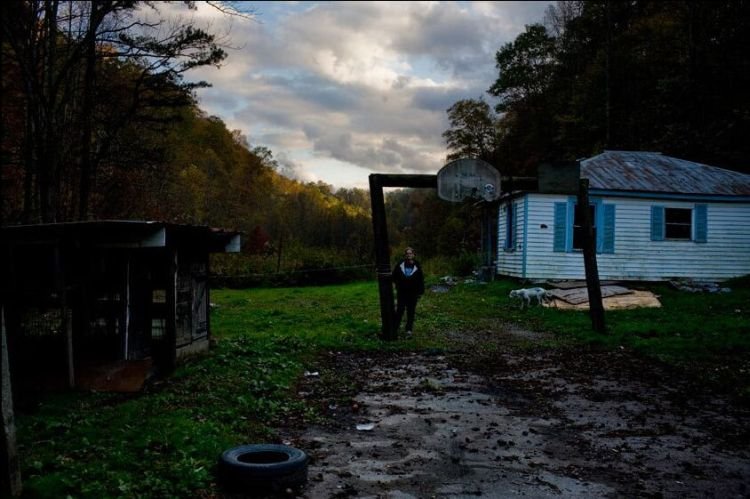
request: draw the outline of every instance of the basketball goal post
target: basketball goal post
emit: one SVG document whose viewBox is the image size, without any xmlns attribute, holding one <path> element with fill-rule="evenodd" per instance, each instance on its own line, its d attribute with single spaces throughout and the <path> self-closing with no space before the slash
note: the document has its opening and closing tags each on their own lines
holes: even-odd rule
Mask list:
<svg viewBox="0 0 750 499">
<path fill-rule="evenodd" d="M 476 199 L 483 204 L 482 244 L 483 248 L 483 272 L 490 272 L 492 262 L 492 231 L 489 204 L 498 200 L 501 194 L 501 180 L 505 183 L 504 190 L 508 192 L 518 189 L 532 189 L 542 193 L 560 193 L 577 194 L 579 206 L 588 206 L 588 179 L 580 178 L 580 165 L 579 161 L 539 165 L 537 177 L 502 177 L 496 169 L 482 160 L 465 158 L 448 163 L 435 175 L 373 174 L 369 177 L 377 274 L 379 289 L 382 326 L 381 338 L 388 341 L 397 339 L 393 321 L 394 317 L 392 280 L 390 264 L 390 252 L 385 213 L 383 187 L 436 188 L 441 199 L 453 202 L 460 202 L 466 199 Z M 583 210 L 584 241 L 583 256 L 593 331 L 602 333 L 606 331 L 592 225 L 588 210 Z"/>
<path fill-rule="evenodd" d="M 383 191 L 383 187 L 430 188 L 437 189 L 440 198 L 452 202 L 460 202 L 466 199 L 475 199 L 484 203 L 482 237 L 483 254 L 491 253 L 492 243 L 491 236 L 492 232 L 489 226 L 489 211 L 486 207 L 487 203 L 497 200 L 500 195 L 500 173 L 493 167 L 480 159 L 458 159 L 446 165 L 435 175 L 377 174 L 370 174 L 369 179 L 376 262 L 376 269 L 379 291 L 382 327 L 381 338 L 387 341 L 397 340 L 397 332 L 394 327 L 393 286 L 391 271 L 390 253 Z"/>
</svg>

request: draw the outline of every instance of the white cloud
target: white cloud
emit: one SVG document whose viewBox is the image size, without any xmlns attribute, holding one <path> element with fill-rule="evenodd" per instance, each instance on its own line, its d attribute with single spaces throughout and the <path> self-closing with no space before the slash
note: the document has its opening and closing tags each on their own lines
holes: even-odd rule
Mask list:
<svg viewBox="0 0 750 499">
<path fill-rule="evenodd" d="M 494 52 L 522 32 L 526 23 L 541 22 L 547 2 L 293 2 L 252 2 L 259 21 L 232 20 L 231 41 L 242 49 L 231 51 L 222 69 L 200 68 L 190 76 L 212 82 L 213 88 L 198 91 L 202 106 L 208 113 L 220 116 L 230 128 L 243 130 L 253 144 L 270 148 L 288 175 L 307 181 L 321 180 L 339 186 L 366 185 L 369 172 L 434 173 L 443 165 L 446 152 L 441 134 L 448 126 L 446 109 L 461 98 L 481 98 L 497 76 L 494 66 Z M 229 21 L 215 13 L 205 14 L 218 28 Z M 205 6 L 198 7 L 202 17 Z"/>
</svg>

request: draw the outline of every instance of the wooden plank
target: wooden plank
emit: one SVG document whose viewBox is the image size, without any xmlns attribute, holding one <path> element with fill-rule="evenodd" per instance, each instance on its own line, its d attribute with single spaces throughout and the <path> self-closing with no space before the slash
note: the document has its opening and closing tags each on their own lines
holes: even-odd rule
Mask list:
<svg viewBox="0 0 750 499">
<path fill-rule="evenodd" d="M 648 291 L 633 291 L 629 294 L 613 296 L 603 298 L 603 305 L 606 310 L 618 310 L 640 308 L 660 308 L 661 304 L 657 296 Z M 555 308 L 566 310 L 575 310 L 584 311 L 589 309 L 588 302 L 577 304 L 567 303 L 561 299 L 555 298 L 550 303 L 542 305 L 546 307 Z"/>
<path fill-rule="evenodd" d="M 551 282 L 547 283 L 547 284 L 556 288 L 566 290 L 580 288 L 585 287 L 586 285 L 585 281 L 580 281 L 576 280 L 574 281 Z"/>
<path fill-rule="evenodd" d="M 554 289 L 548 291 L 556 298 L 558 298 L 568 303 L 576 305 L 588 302 L 588 291 L 586 287 L 578 287 L 580 288 L 566 289 Z M 633 291 L 622 286 L 610 285 L 601 287 L 601 298 L 634 293 Z"/>
</svg>

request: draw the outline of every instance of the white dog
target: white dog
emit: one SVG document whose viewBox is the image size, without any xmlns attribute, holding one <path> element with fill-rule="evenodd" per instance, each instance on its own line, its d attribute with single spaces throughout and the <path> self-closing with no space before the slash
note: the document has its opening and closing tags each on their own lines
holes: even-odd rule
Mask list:
<svg viewBox="0 0 750 499">
<path fill-rule="evenodd" d="M 536 287 L 534 288 L 529 288 L 512 290 L 509 295 L 510 298 L 518 298 L 522 300 L 522 307 L 531 306 L 532 297 L 536 299 L 538 304 L 541 305 L 545 302 L 552 299 L 552 294 L 543 288 Z"/>
</svg>

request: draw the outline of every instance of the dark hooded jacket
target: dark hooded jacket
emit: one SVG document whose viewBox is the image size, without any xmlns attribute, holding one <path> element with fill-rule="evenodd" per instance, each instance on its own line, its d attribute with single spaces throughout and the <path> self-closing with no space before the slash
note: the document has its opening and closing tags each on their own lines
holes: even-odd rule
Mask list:
<svg viewBox="0 0 750 499">
<path fill-rule="evenodd" d="M 414 272 L 407 276 L 405 272 L 405 261 L 402 261 L 394 267 L 392 274 L 393 281 L 396 287 L 397 293 L 401 296 L 421 296 L 424 292 L 424 276 L 422 270 L 421 265 L 418 261 L 414 260 Z"/>
</svg>

